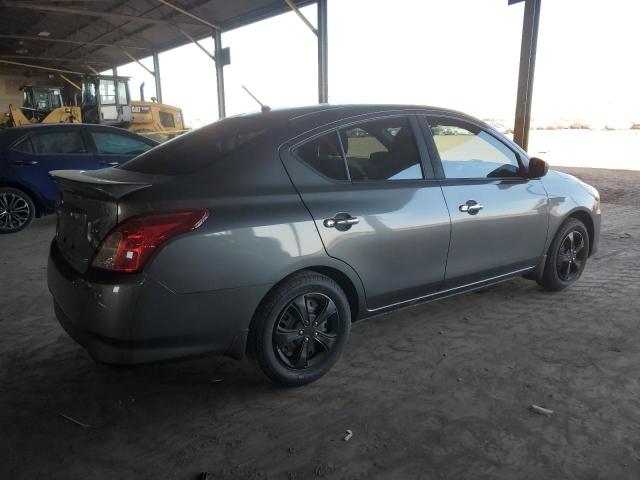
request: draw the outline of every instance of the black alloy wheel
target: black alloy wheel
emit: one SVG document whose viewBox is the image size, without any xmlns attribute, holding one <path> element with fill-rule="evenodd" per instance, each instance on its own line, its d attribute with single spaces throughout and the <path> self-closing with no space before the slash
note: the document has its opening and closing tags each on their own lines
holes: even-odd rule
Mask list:
<svg viewBox="0 0 640 480">
<path fill-rule="evenodd" d="M 274 347 L 284 365 L 294 369 L 304 369 L 320 362 L 330 353 L 336 341 L 338 335 L 339 315 L 335 303 L 326 295 L 317 292 L 313 292 L 297 296 L 286 306 L 279 318 L 273 337 Z"/>
<path fill-rule="evenodd" d="M 559 228 L 549 248 L 543 273 L 541 278 L 535 279 L 541 286 L 550 291 L 560 291 L 576 282 L 582 274 L 585 268 L 590 249 L 590 239 L 585 225 L 579 220 L 575 218 L 568 218 Z"/>
<path fill-rule="evenodd" d="M 348 298 L 339 284 L 328 276 L 312 271 L 300 271 L 286 278 L 272 289 L 264 298 L 254 316 L 250 328 L 248 351 L 255 359 L 262 372 L 269 378 L 280 385 L 292 387 L 305 385 L 322 377 L 332 368 L 346 344 L 351 328 L 351 308 Z"/>
<path fill-rule="evenodd" d="M 0 188 L 0 233 L 14 233 L 24 229 L 31 223 L 34 217 L 34 205 L 29 196 L 19 190 L 12 188 Z"/>
<path fill-rule="evenodd" d="M 581 273 L 583 265 L 587 257 L 587 252 L 585 248 L 585 239 L 580 231 L 572 230 L 563 239 L 558 250 L 556 265 L 558 276 L 564 282 L 573 282 L 576 278 Z"/>
</svg>

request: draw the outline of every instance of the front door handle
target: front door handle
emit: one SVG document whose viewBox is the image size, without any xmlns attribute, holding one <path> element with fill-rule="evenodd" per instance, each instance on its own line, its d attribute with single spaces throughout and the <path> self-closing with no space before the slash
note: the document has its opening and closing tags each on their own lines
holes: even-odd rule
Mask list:
<svg viewBox="0 0 640 480">
<path fill-rule="evenodd" d="M 469 200 L 464 204 L 459 206 L 459 210 L 462 212 L 467 213 L 471 215 L 474 215 L 484 208 L 484 206 L 478 203 L 474 200 Z"/>
<path fill-rule="evenodd" d="M 354 217 L 347 213 L 338 213 L 332 218 L 325 219 L 322 224 L 327 228 L 335 228 L 340 231 L 345 231 L 349 229 L 354 225 L 359 223 L 359 218 Z"/>
<path fill-rule="evenodd" d="M 100 161 L 99 164 L 102 165 L 114 166 L 118 166 L 119 164 L 119 162 L 112 162 Z"/>
</svg>

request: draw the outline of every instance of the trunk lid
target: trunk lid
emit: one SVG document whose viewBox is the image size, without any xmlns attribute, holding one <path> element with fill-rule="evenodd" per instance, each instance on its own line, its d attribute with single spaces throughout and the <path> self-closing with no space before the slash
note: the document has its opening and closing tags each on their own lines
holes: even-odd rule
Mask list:
<svg viewBox="0 0 640 480">
<path fill-rule="evenodd" d="M 61 197 L 56 210 L 57 215 L 56 240 L 59 251 L 75 270 L 81 273 L 86 272 L 95 253 L 103 239 L 118 222 L 118 202 L 124 197 L 136 191 L 150 187 L 153 176 L 120 171 L 115 168 L 101 171 L 89 171 L 63 170 L 51 171 L 50 175 L 59 186 Z"/>
</svg>

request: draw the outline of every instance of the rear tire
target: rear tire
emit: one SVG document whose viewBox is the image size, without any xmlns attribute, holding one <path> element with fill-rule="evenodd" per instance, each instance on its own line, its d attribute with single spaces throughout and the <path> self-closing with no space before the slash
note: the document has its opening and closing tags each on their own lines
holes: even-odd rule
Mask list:
<svg viewBox="0 0 640 480">
<path fill-rule="evenodd" d="M 557 232 L 549 249 L 543 275 L 537 282 L 548 291 L 560 291 L 570 286 L 578 280 L 582 274 L 586 265 L 590 246 L 588 233 L 583 222 L 574 218 L 569 218 L 562 225 Z"/>
<path fill-rule="evenodd" d="M 35 205 L 30 196 L 21 190 L 10 187 L 0 187 L 0 234 L 15 233 L 27 228 L 32 222 L 35 215 Z"/>
<path fill-rule="evenodd" d="M 351 325 L 351 314 L 348 300 L 342 288 L 329 277 L 310 271 L 303 271 L 293 275 L 274 288 L 263 301 L 253 319 L 250 335 L 250 349 L 263 373 L 274 382 L 287 387 L 301 386 L 317 380 L 328 372 L 336 362 L 349 336 Z"/>
</svg>

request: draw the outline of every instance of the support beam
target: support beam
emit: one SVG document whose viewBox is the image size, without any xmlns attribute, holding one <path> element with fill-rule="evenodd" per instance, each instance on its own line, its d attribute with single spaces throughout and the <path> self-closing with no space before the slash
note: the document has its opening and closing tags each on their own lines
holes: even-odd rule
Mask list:
<svg viewBox="0 0 640 480">
<path fill-rule="evenodd" d="M 166 0 L 156 0 L 168 7 L 203 24 L 215 30 L 220 30 L 220 27 L 196 15 L 191 13 L 176 5 Z"/>
<path fill-rule="evenodd" d="M 226 115 L 226 111 L 225 98 L 223 61 L 221 31 L 216 29 L 214 33 L 215 53 L 214 55 L 216 60 L 215 64 L 216 68 L 217 90 L 218 108 L 219 118 L 224 118 Z"/>
<path fill-rule="evenodd" d="M 144 69 L 150 74 L 155 77 L 155 72 L 151 70 L 142 63 L 135 57 L 125 50 L 123 50 L 123 53 L 134 62 L 141 66 Z"/>
<path fill-rule="evenodd" d="M 25 9 L 30 10 L 47 12 L 55 14 L 68 15 L 78 15 L 111 19 L 121 22 L 129 22 L 148 23 L 160 25 L 175 25 L 176 23 L 188 25 L 199 25 L 201 24 L 193 21 L 185 21 L 175 22 L 163 19 L 152 18 L 140 16 L 131 15 L 102 11 L 98 9 L 91 10 L 87 9 L 66 7 L 54 5 L 45 5 L 22 2 L 4 0 L 0 6 L 7 7 Z"/>
<path fill-rule="evenodd" d="M 5 60 L 0 59 L 0 63 L 10 65 L 36 69 L 58 73 L 67 73 L 77 75 L 81 75 L 79 76 L 85 75 L 85 72 L 72 71 L 63 69 L 48 67 L 39 66 L 30 64 Z"/>
<path fill-rule="evenodd" d="M 186 32 L 182 30 L 179 31 L 188 39 L 193 43 L 215 62 L 215 56 L 212 54 L 201 44 L 193 37 Z"/>
<path fill-rule="evenodd" d="M 154 52 L 153 55 L 154 75 L 155 79 L 156 95 L 156 100 L 158 103 L 162 103 L 162 96 L 161 81 L 159 61 L 159 56 L 157 52 Z"/>
<path fill-rule="evenodd" d="M 68 77 L 61 73 L 57 74 L 64 80 L 70 84 L 79 91 L 81 91 L 81 87 L 71 80 Z"/>
<path fill-rule="evenodd" d="M 284 0 L 284 1 L 294 13 L 296 13 L 298 16 L 305 24 L 314 34 L 318 35 L 318 31 L 317 30 L 306 17 L 302 13 L 297 6 L 292 0 Z"/>
<path fill-rule="evenodd" d="M 57 57 L 35 56 L 31 55 L 5 54 L 0 54 L 0 56 L 5 59 L 12 59 L 21 60 L 19 59 L 29 60 L 33 61 L 34 60 L 56 63 L 78 63 L 78 59 L 61 58 Z M 90 62 L 94 65 L 109 65 L 109 63 L 102 61 L 95 61 Z"/>
<path fill-rule="evenodd" d="M 541 0 L 526 0 L 523 21 L 522 37 L 516 109 L 514 127 L 514 141 L 524 149 L 527 150 L 528 146 L 531 112 L 533 86 L 540 12 Z"/>
<path fill-rule="evenodd" d="M 317 31 L 318 41 L 318 93 L 319 103 L 328 103 L 328 47 L 327 24 L 327 0 L 317 0 L 317 19 L 318 27 Z"/>
<path fill-rule="evenodd" d="M 55 43 L 59 43 L 79 45 L 83 46 L 87 45 L 105 47 L 113 47 L 122 49 L 141 50 L 150 50 L 150 48 L 132 45 L 125 45 L 109 43 L 100 43 L 88 41 L 82 41 L 62 39 L 47 37 L 43 37 L 19 35 L 0 34 L 0 39 L 10 39 L 34 41 L 39 41 Z"/>
</svg>

